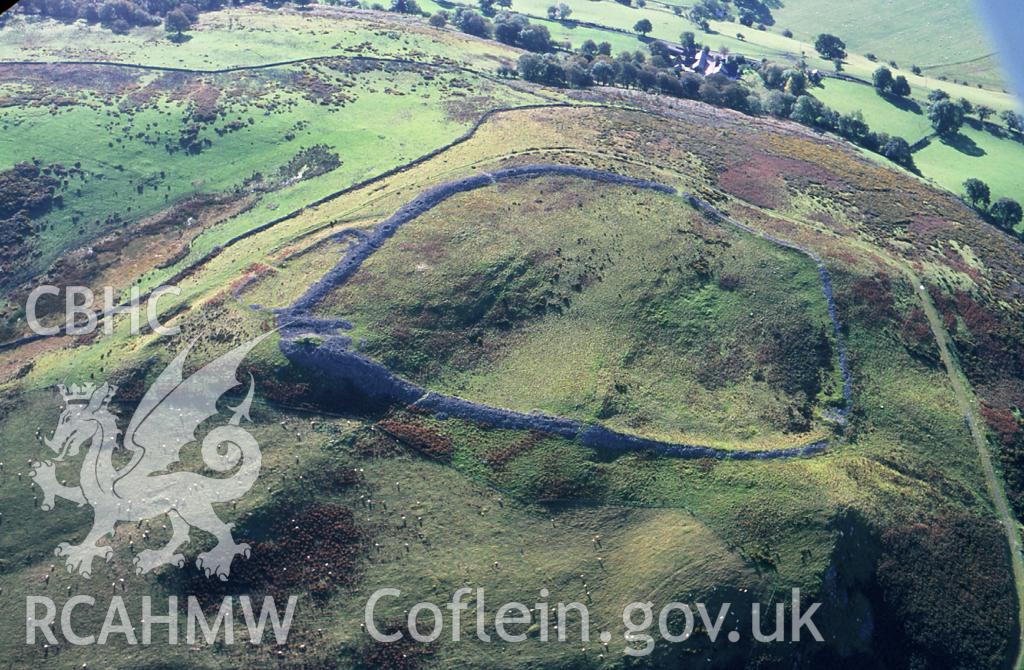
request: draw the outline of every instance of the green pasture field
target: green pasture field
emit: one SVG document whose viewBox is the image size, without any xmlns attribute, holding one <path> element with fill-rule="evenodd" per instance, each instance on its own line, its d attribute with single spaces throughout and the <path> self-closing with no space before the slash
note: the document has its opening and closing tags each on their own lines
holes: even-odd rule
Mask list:
<svg viewBox="0 0 1024 670">
<path fill-rule="evenodd" d="M 777 22 L 770 30 L 778 32 L 788 28 L 801 40 L 811 43 L 819 33 L 832 33 L 844 40 L 850 52 L 862 55 L 873 53 L 883 62 L 894 60 L 907 71 L 916 63 L 934 77 L 944 74 L 952 78 L 983 84 L 989 89 L 1003 86 L 997 60 L 991 57 L 993 48 L 977 14 L 975 5 L 969 0 L 853 0 L 841 3 L 831 3 L 826 7 L 816 0 L 786 0 L 781 7 L 771 10 Z M 972 65 L 960 65 L 972 61 Z"/>
<path fill-rule="evenodd" d="M 666 4 L 652 3 L 643 8 L 624 6 L 612 0 L 577 0 L 567 3 L 573 10 L 568 25 L 574 20 L 585 21 L 632 33 L 634 24 L 642 18 L 650 19 L 654 28 L 648 37 L 676 43 L 683 31 L 694 32 L 698 41 L 718 51 L 726 50 L 746 56 L 750 59 L 795 63 L 802 57 L 813 67 L 829 71 L 833 69 L 832 63 L 821 58 L 812 46 L 817 32 L 806 34 L 797 31 L 792 39 L 782 35 L 782 22 L 764 31 L 734 22 L 711 21 L 711 33 L 702 32 L 684 16 L 676 16 Z M 965 97 L 976 104 L 986 104 L 998 110 L 1015 108 L 1015 100 L 998 86 L 998 81 L 987 77 L 972 79 L 966 75 L 956 76 L 955 71 L 929 68 L 919 76 L 910 72 L 911 62 L 877 53 L 880 62 L 872 62 L 858 49 L 850 48 L 845 67 L 846 73 L 868 80 L 880 63 L 895 59 L 899 67 L 897 73 L 905 75 L 915 89 L 922 91 L 920 97 L 925 99 L 928 90 L 941 87 L 955 97 Z M 544 0 L 514 0 L 512 10 L 536 17 L 545 17 L 549 3 Z M 907 48 L 928 40 L 904 41 Z M 969 86 L 951 80 L 970 80 Z M 966 0 L 956 0 L 955 4 L 967 6 Z M 969 66 L 975 72 L 981 65 L 974 63 Z M 937 78 L 944 74 L 950 78 L 946 82 Z M 964 40 L 962 50 L 973 42 Z M 980 89 L 976 87 L 979 82 L 985 87 Z"/>
<path fill-rule="evenodd" d="M 834 110 L 844 114 L 860 111 L 872 129 L 902 137 L 912 144 L 934 132 L 926 114 L 926 107 L 915 100 L 898 101 L 879 95 L 874 88 L 866 85 L 837 79 L 828 78 L 823 80 L 822 86 L 811 90 L 812 94 Z"/>
<path fill-rule="evenodd" d="M 127 35 L 116 35 L 105 29 L 80 22 L 68 24 L 28 17 L 15 19 L 0 34 L 0 60 L 95 60 L 145 64 L 150 66 L 207 69 L 253 66 L 299 59 L 333 56 L 384 56 L 409 58 L 427 62 L 450 62 L 492 70 L 501 60 L 509 58 L 510 49 L 499 43 L 480 39 L 454 31 L 440 39 L 422 18 L 360 10 L 322 7 L 307 11 L 272 10 L 253 6 L 201 13 L 199 21 L 188 33 L 191 38 L 181 44 L 170 41 L 162 26 L 133 28 Z"/>
<path fill-rule="evenodd" d="M 993 202 L 1001 197 L 1009 197 L 1024 203 L 1024 181 L 1021 171 L 1024 166 L 1024 142 L 1000 131 L 998 135 L 980 128 L 980 123 L 972 120 L 966 124 L 954 138 L 948 141 L 935 138 L 925 147 L 914 154 L 915 161 L 923 173 L 942 187 L 955 193 L 963 193 L 963 182 L 970 177 L 980 179 L 990 186 Z"/>
<path fill-rule="evenodd" d="M 195 155 L 176 144 L 182 129 L 192 122 L 192 104 L 158 93 L 158 98 L 133 109 L 131 98 L 102 99 L 103 95 L 84 90 L 75 105 L 64 107 L 19 106 L 0 109 L 6 167 L 28 160 L 81 166 L 86 174 L 61 190 L 65 205 L 44 217 L 45 229 L 35 245 L 41 255 L 35 268 L 42 269 L 63 252 L 128 222 L 153 214 L 195 193 L 217 193 L 237 187 L 247 194 L 246 179 L 259 172 L 273 185 L 278 170 L 302 149 L 323 143 L 340 156 L 341 165 L 326 175 L 260 195 L 256 206 L 223 229 L 228 236 L 280 215 L 322 195 L 411 159 L 456 137 L 490 106 L 512 105 L 537 100 L 531 96 L 471 74 L 404 67 L 396 71 L 373 71 L 342 74 L 325 67 L 296 68 L 291 66 L 251 76 L 251 90 L 231 96 L 236 76 L 222 75 L 192 79 L 225 92 L 218 109 L 224 116 L 200 131 L 198 139 L 208 138 L 212 144 Z M 342 106 L 326 105 L 287 83 L 299 75 L 310 75 L 349 98 Z M 242 128 L 221 134 L 215 131 L 230 122 L 239 122 Z M 161 89 L 153 74 L 144 74 L 141 83 Z M 269 93 L 265 87 L 283 82 L 284 92 Z M 196 247 L 197 254 L 210 248 L 205 237 Z M 6 90 L 17 93 L 19 86 L 9 82 Z M 450 90 L 463 97 L 454 98 L 443 92 Z"/>
</svg>

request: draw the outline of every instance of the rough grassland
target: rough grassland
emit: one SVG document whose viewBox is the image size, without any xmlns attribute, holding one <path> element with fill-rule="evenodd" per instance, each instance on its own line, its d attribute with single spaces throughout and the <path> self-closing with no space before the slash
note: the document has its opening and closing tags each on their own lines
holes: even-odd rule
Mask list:
<svg viewBox="0 0 1024 670">
<path fill-rule="evenodd" d="M 442 39 L 421 19 L 361 10 L 321 7 L 305 12 L 266 9 L 258 6 L 204 13 L 189 33 L 191 37 L 184 45 L 169 41 L 162 26 L 134 28 L 126 35 L 114 35 L 108 30 L 79 23 L 67 25 L 48 20 L 15 19 L 0 36 L 0 60 L 94 60 L 144 64 L 150 66 L 201 69 L 221 69 L 335 55 L 347 55 L 408 57 L 423 62 L 446 62 L 467 65 L 494 65 L 508 57 L 509 49 L 503 45 L 456 32 L 445 33 Z"/>
<path fill-rule="evenodd" d="M 352 511 L 359 534 L 352 568 L 344 576 L 317 574 L 299 586 L 310 603 L 297 631 L 308 650 L 274 658 L 265 650 L 144 650 L 140 663 L 184 667 L 311 665 L 322 658 L 356 667 L 367 652 L 359 623 L 368 589 L 397 583 L 408 589 L 406 606 L 421 599 L 440 600 L 462 584 L 485 585 L 497 600 L 531 601 L 541 585 L 566 599 L 584 597 L 584 579 L 592 591 L 599 624 L 614 632 L 607 660 L 599 664 L 594 644 L 583 661 L 579 646 L 534 643 L 503 649 L 441 644 L 424 665 L 489 668 L 615 665 L 622 656 L 622 626 L 614 611 L 630 599 L 699 601 L 724 584 L 765 603 L 794 586 L 844 605 L 846 631 L 867 605 L 853 575 L 874 569 L 866 553 L 854 571 L 841 554 L 840 511 L 854 509 L 878 528 L 899 532 L 936 511 L 955 512 L 981 526 L 992 514 L 975 452 L 945 374 L 935 361 L 934 344 L 915 291 L 896 267 L 912 263 L 940 291 L 957 287 L 1001 309 L 997 323 L 1020 323 L 1020 245 L 990 228 L 947 195 L 864 159 L 844 145 L 792 125 L 753 119 L 698 104 L 635 94 L 600 93 L 604 102 L 648 109 L 553 108 L 495 114 L 471 139 L 413 168 L 308 210 L 232 246 L 181 282 L 183 294 L 160 305 L 181 311 L 182 338 L 129 337 L 124 319 L 114 335 L 42 350 L 22 377 L 6 381 L 2 418 L 6 461 L 19 466 L 43 451 L 33 431 L 51 426 L 57 414 L 53 396 L 39 394 L 57 381 L 78 382 L 148 370 L 149 377 L 187 340 L 198 339 L 197 363 L 268 327 L 271 308 L 292 303 L 331 259 L 323 234 L 376 224 L 430 185 L 515 164 L 553 162 L 612 170 L 697 192 L 751 226 L 815 249 L 834 274 L 858 398 L 848 429 L 834 447 L 819 458 L 772 463 L 682 462 L 641 453 L 612 456 L 557 438 L 424 418 L 394 407 L 388 415 L 333 417 L 355 407 L 337 404 L 337 388 L 312 393 L 317 379 L 287 368 L 271 340 L 252 357 L 253 370 L 268 397 L 315 406 L 315 417 L 268 406 L 256 414 L 260 441 L 266 444 L 266 477 L 239 509 L 222 513 L 246 532 L 292 516 L 285 503 L 336 504 Z M 10 465 L 0 478 L 4 530 L 1 611 L 8 622 L 24 617 L 22 593 L 36 592 L 53 559 L 48 548 L 87 526 L 87 515 L 67 504 L 48 516 L 33 508 L 29 489 Z M 471 239 L 460 248 L 519 258 L 525 270 L 544 266 L 544 258 L 501 244 L 502 224 L 523 208 L 550 206 L 555 184 L 487 191 L 493 198 L 465 200 L 463 210 L 493 213 L 492 250 Z M 964 582 L 919 591 L 942 602 L 953 620 L 979 580 L 1012 591 L 999 562 L 1004 545 L 963 546 L 942 556 Z M 60 594 L 69 586 L 106 601 L 111 583 L 124 575 L 129 593 L 182 591 L 171 575 L 145 583 L 132 575 L 126 534 L 115 539 L 116 559 L 89 583 L 56 574 L 48 590 Z M 597 190 L 588 192 L 584 209 L 640 228 L 662 219 L 637 207 L 653 207 L 654 199 L 622 197 L 622 211 L 603 204 Z M 806 268 L 748 242 L 745 258 L 783 261 L 748 269 L 760 281 L 785 267 L 798 288 Z M 17 627 L 4 628 L 0 642 L 20 665 L 38 664 L 42 650 L 26 648 Z M 710 307 L 680 290 L 659 317 L 681 320 Z M 726 325 L 743 317 L 715 284 L 705 289 Z M 574 294 L 581 307 L 608 305 L 606 280 Z M 52 664 L 68 668 L 97 663 L 91 649 L 71 648 Z M 986 629 L 996 655 L 1007 647 L 1011 627 L 1002 620 Z M 138 650 L 115 641 L 103 658 L 122 667 Z M 444 259 L 446 249 L 413 249 L 406 253 L 469 266 L 473 257 Z M 253 274 L 262 279 L 238 291 L 243 302 L 260 302 L 264 311 L 255 311 L 234 300 L 235 283 Z M 517 379 L 481 376 L 493 393 Z M 992 574 L 974 574 L 979 555 L 991 558 Z M 587 222 L 559 211 L 557 221 L 569 228 Z M 424 516 L 424 526 L 402 525 L 401 515 Z M 415 279 L 419 260 L 395 269 Z M 460 222 L 431 219 L 428 233 Z M 685 211 L 669 223 L 699 224 Z M 665 507 L 657 510 L 619 510 L 616 505 Z M 542 243 L 557 232 L 535 227 Z M 361 469 L 357 483 L 340 477 Z M 830 575 L 844 578 L 839 592 Z M 592 537 L 602 535 L 600 555 Z"/>
<path fill-rule="evenodd" d="M 500 407 L 568 416 L 663 440 L 730 447 L 782 447 L 810 441 L 822 433 L 809 434 L 814 405 L 827 404 L 838 394 L 834 350 L 817 270 L 807 258 L 706 222 L 677 197 L 643 194 L 626 187 L 607 187 L 591 198 L 576 180 L 544 179 L 516 186 L 496 186 L 460 196 L 406 226 L 341 287 L 320 313 L 347 319 L 356 326 L 351 335 L 364 351 L 420 385 Z M 822 346 L 820 354 L 787 352 L 782 342 L 799 332 Z"/>
</svg>

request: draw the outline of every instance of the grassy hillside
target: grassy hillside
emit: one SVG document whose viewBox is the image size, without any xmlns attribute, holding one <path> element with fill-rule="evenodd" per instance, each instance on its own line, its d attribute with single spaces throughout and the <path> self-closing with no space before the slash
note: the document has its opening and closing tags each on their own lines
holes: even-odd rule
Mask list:
<svg viewBox="0 0 1024 670">
<path fill-rule="evenodd" d="M 425 62 L 453 62 L 465 65 L 495 63 L 509 52 L 499 44 L 456 33 L 441 39 L 421 19 L 346 8 L 318 7 L 312 11 L 278 11 L 255 5 L 227 11 L 205 12 L 189 31 L 190 39 L 181 45 L 169 40 L 162 26 L 134 28 L 126 35 L 114 35 L 109 30 L 79 22 L 67 24 L 30 17 L 16 17 L 6 26 L 0 45 L 0 56 L 5 60 L 95 60 L 145 64 L 150 66 L 207 69 L 233 68 L 330 55 L 409 56 Z"/>
<path fill-rule="evenodd" d="M 821 437 L 821 426 L 811 432 L 815 406 L 841 401 L 834 345 L 816 266 L 802 255 L 707 223 L 677 196 L 641 195 L 628 187 L 606 187 L 590 198 L 584 181 L 554 179 L 486 189 L 456 198 L 407 226 L 327 302 L 321 314 L 345 318 L 355 325 L 351 335 L 363 350 L 402 375 L 428 387 L 500 407 L 573 417 L 662 440 L 725 447 L 789 447 Z M 786 342 L 806 342 L 810 351 L 789 350 Z"/>
<path fill-rule="evenodd" d="M 1002 79 L 994 51 L 970 0 L 856 0 L 824 6 L 814 0 L 788 0 L 773 11 L 778 29 L 789 28 L 799 39 L 812 42 L 817 34 L 825 32 L 840 36 L 851 51 L 860 55 L 872 53 L 884 62 L 894 60 L 906 69 L 916 64 L 934 78 L 944 75 L 952 79 L 993 87 L 1001 86 Z"/>
<path fill-rule="evenodd" d="M 127 287 L 126 279 L 150 286 L 234 235 L 283 215 L 336 190 L 406 162 L 457 138 L 489 108 L 537 103 L 548 99 L 496 81 L 491 75 L 498 55 L 514 61 L 516 50 L 455 34 L 449 36 L 465 59 L 444 57 L 436 39 L 413 32 L 382 31 L 372 13 L 350 13 L 329 22 L 315 15 L 286 14 L 277 38 L 258 52 L 226 36 L 225 26 L 252 34 L 270 30 L 275 19 L 265 11 L 245 10 L 228 15 L 206 14 L 180 60 L 172 57 L 174 45 L 142 31 L 111 40 L 109 30 L 52 23 L 25 22 L 24 30 L 5 30 L 0 45 L 19 52 L 21 58 L 109 60 L 157 67 L 242 68 L 298 58 L 327 59 L 223 74 L 119 68 L 103 65 L 0 67 L 4 159 L 0 171 L 28 161 L 60 176 L 53 194 L 55 205 L 33 217 L 32 249 L 10 246 L 4 254 L 6 288 L 50 267 L 61 255 L 111 233 L 122 237 L 104 244 L 105 255 L 84 255 L 73 267 L 55 266 L 51 275 L 89 282 L 118 264 L 117 251 L 150 220 L 167 238 L 147 269 L 118 277 L 118 286 Z M 323 38 L 323 46 L 296 37 L 308 33 Z M 411 57 L 422 58 L 423 66 L 391 61 Z M 60 80 L 73 82 L 61 95 L 53 94 Z M 67 41 L 76 48 L 53 48 Z"/>
<path fill-rule="evenodd" d="M 1016 654 L 1018 606 L 1007 539 L 1014 534 L 997 479 L 981 465 L 988 449 L 977 408 L 1021 407 L 1022 243 L 992 228 L 946 192 L 866 158 L 845 143 L 794 124 L 631 90 L 567 91 L 485 77 L 477 48 L 515 57 L 519 52 L 390 15 L 358 12 L 385 29 L 394 48 L 422 34 L 425 63 L 441 52 L 474 72 L 406 67 L 352 72 L 317 66 L 274 68 L 253 80 L 295 94 L 250 126 L 241 108 L 260 110 L 260 87 L 240 87 L 216 128 L 241 115 L 246 127 L 210 136 L 211 146 L 174 167 L 176 189 L 216 150 L 239 171 L 218 173 L 225 184 L 287 165 L 303 142 L 326 142 L 343 162 L 322 175 L 262 194 L 254 208 L 209 222 L 186 258 L 159 269 L 145 256 L 119 279 L 152 282 L 200 259 L 159 308 L 181 335 L 130 334 L 124 317 L 111 336 L 51 339 L 0 352 L 0 421 L 6 466 L 0 473 L 0 616 L 21 622 L 25 593 L 88 594 L 105 603 L 121 578 L 132 613 L 143 595 L 303 594 L 290 647 L 128 647 L 118 635 L 103 650 L 62 644 L 60 654 L 25 645 L 20 625 L 0 628 L 0 647 L 15 666 L 375 668 L 627 668 L 621 607 L 632 600 L 778 603 L 794 587 L 823 604 L 824 646 L 685 643 L 658 646 L 649 667 L 878 666 L 936 668 L 998 667 Z M 115 413 L 125 422 L 141 392 L 185 343 L 196 343 L 188 370 L 279 324 L 275 309 L 289 306 L 339 261 L 349 242 L 336 234 L 369 231 L 430 187 L 526 163 L 581 166 L 654 181 L 707 200 L 749 234 L 702 216 L 679 198 L 564 177 L 496 184 L 455 197 L 400 229 L 322 309 L 353 321 L 352 344 L 424 384 L 507 408 L 559 412 L 645 435 L 700 438 L 721 446 L 787 444 L 821 428 L 820 412 L 836 395 L 834 358 L 807 359 L 805 346 L 828 321 L 818 271 L 808 258 L 762 239 L 766 234 L 811 250 L 829 271 L 853 380 L 853 408 L 846 424 L 815 457 L 774 460 L 679 459 L 641 450 L 606 451 L 545 432 L 504 429 L 395 404 L 370 407 L 335 380 L 329 367 L 306 368 L 285 357 L 274 334 L 245 361 L 258 386 L 252 429 L 264 450 L 262 478 L 242 502 L 217 510 L 255 550 L 227 586 L 198 576 L 190 565 L 210 540 L 199 534 L 184 548 L 188 566 L 145 578 L 133 574 L 132 552 L 166 537 L 159 518 L 146 539 L 130 523 L 109 540 L 115 555 L 90 581 L 65 574 L 51 552 L 55 543 L 82 537 L 90 511 L 63 502 L 48 514 L 37 508 L 25 464 L 42 456 L 61 407 L 53 385 L 109 379 L 120 388 Z M 598 629 L 612 633 L 607 650 L 596 642 L 491 644 L 469 641 L 378 646 L 359 628 L 367 595 L 381 585 L 403 588 L 381 617 L 394 623 L 414 601 L 443 601 L 463 585 L 486 587 L 488 602 L 534 602 L 543 586 L 554 600 L 585 599 Z M 115 122 L 103 160 L 155 162 L 163 148 L 144 144 L 145 131 L 168 133 L 191 107 L 192 78 L 153 73 L 128 77 L 127 90 L 163 80 L 169 90 L 131 126 L 144 137 L 117 143 L 123 126 Z M 225 64 L 302 41 L 310 23 L 339 34 L 362 19 L 267 14 L 264 28 L 218 53 Z M 808 429 L 786 433 L 788 411 L 815 380 L 821 382 Z M 342 79 L 345 105 L 314 105 L 302 93 Z M 70 105 L 88 120 L 127 114 L 120 92 L 107 106 Z M 1017 469 L 1011 426 L 990 447 L 1011 476 Z M 136 238 L 159 247 L 165 235 L 187 235 L 183 220 Z M 210 249 L 293 208 L 298 213 L 203 256 Z M 122 57 L 143 58 L 145 41 L 111 38 Z M 9 74 L 11 90 L 55 91 L 48 83 Z M 870 113 L 910 127 L 916 115 L 873 107 Z M 351 183 L 422 156 L 406 168 L 347 191 Z M 263 10 L 224 10 L 217 21 L 254 20 Z M 38 113 L 39 131 L 20 140 L 68 130 Z M 73 78 L 79 70 L 58 65 L 48 81 Z M 198 77 L 231 88 L 249 77 Z M 37 108 L 21 100 L 4 114 L 25 116 Z M 74 164 L 55 144 L 47 160 Z M 827 84 L 838 108 L 849 91 Z M 60 56 L 38 42 L 25 51 Z M 301 120 L 294 141 L 278 136 Z M 77 460 L 60 473 L 75 482 Z M 100 207 L 98 191 L 79 205 Z M 462 141 L 428 154 L 468 130 Z M 249 163 L 247 145 L 265 165 Z"/>
</svg>

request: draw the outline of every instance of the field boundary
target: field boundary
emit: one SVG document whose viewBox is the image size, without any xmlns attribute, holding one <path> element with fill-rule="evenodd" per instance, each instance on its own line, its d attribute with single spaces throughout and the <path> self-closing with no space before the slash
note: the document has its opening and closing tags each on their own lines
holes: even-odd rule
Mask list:
<svg viewBox="0 0 1024 670">
<path fill-rule="evenodd" d="M 217 245 L 164 281 L 165 284 L 174 284 L 191 275 L 218 256 L 226 249 L 246 239 L 299 216 L 306 211 L 358 190 L 406 171 L 441 154 L 450 149 L 471 139 L 483 124 L 495 115 L 506 112 L 522 110 L 567 107 L 584 108 L 595 105 L 561 102 L 549 102 L 507 107 L 499 107 L 487 111 L 465 132 L 449 142 L 411 160 L 368 178 L 332 192 L 283 215 L 240 233 Z M 66 332 L 62 330 L 54 334 L 46 335 L 36 333 L 0 343 L 0 351 L 10 350 L 42 339 L 64 336 Z M 109 310 L 94 313 L 99 318 L 105 318 L 114 314 L 120 309 L 130 305 L 127 301 Z M 152 289 L 140 295 L 139 302 L 145 302 L 156 289 Z"/>
</svg>

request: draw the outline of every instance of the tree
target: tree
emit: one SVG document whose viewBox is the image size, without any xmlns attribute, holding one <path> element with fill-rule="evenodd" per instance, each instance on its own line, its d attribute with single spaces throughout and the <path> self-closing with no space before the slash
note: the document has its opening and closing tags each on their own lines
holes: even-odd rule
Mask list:
<svg viewBox="0 0 1024 670">
<path fill-rule="evenodd" d="M 653 26 L 650 20 L 645 18 L 636 22 L 633 28 L 633 30 L 643 36 L 644 36 L 653 30 Z"/>
<path fill-rule="evenodd" d="M 747 111 L 750 92 L 740 83 L 733 81 L 721 74 L 713 74 L 705 79 L 699 90 L 699 98 L 706 103 L 730 108 L 739 111 Z"/>
<path fill-rule="evenodd" d="M 415 0 L 392 0 L 390 11 L 398 13 L 411 14 L 421 14 L 421 9 Z"/>
<path fill-rule="evenodd" d="M 941 99 L 930 106 L 928 116 L 934 129 L 939 136 L 947 138 L 952 136 L 959 132 L 964 120 L 963 108 L 958 104 L 948 99 Z"/>
<path fill-rule="evenodd" d="M 547 8 L 547 14 L 549 19 L 554 20 L 558 17 L 558 6 L 552 5 Z"/>
<path fill-rule="evenodd" d="M 591 68 L 591 75 L 595 81 L 607 85 L 615 81 L 615 69 L 613 65 L 607 61 L 603 60 L 596 60 Z"/>
<path fill-rule="evenodd" d="M 781 66 L 777 64 L 765 62 L 759 70 L 759 73 L 766 87 L 770 89 L 782 89 L 786 83 L 785 74 L 787 71 Z"/>
<path fill-rule="evenodd" d="M 975 178 L 969 178 L 963 184 L 967 200 L 976 208 L 982 209 L 988 207 L 991 195 L 989 186 L 984 182 Z"/>
<path fill-rule="evenodd" d="M 1015 200 L 1008 198 L 1001 198 L 990 208 L 990 215 L 1001 228 L 1008 230 L 1013 230 L 1016 225 L 1020 224 L 1024 216 L 1021 205 Z"/>
<path fill-rule="evenodd" d="M 588 59 L 593 59 L 597 54 L 597 44 L 591 39 L 587 39 L 580 46 L 579 52 Z"/>
<path fill-rule="evenodd" d="M 799 123 L 810 126 L 818 125 L 822 114 L 823 108 L 822 103 L 812 96 L 806 95 L 802 95 L 794 102 L 790 118 Z"/>
<path fill-rule="evenodd" d="M 630 61 L 621 63 L 616 79 L 621 85 L 627 88 L 632 87 L 637 85 L 639 81 L 639 67 Z"/>
<path fill-rule="evenodd" d="M 785 83 L 783 89 L 787 93 L 795 97 L 799 97 L 806 92 L 807 82 L 807 78 L 803 71 L 798 69 L 788 69 L 783 72 L 782 77 Z"/>
<path fill-rule="evenodd" d="M 875 88 L 879 93 L 888 93 L 895 82 L 891 71 L 885 66 L 881 66 L 875 70 L 872 76 L 872 80 Z"/>
<path fill-rule="evenodd" d="M 430 26 L 441 28 L 445 26 L 448 19 L 447 12 L 443 10 L 439 10 L 431 15 L 429 19 Z"/>
<path fill-rule="evenodd" d="M 1017 133 L 1024 131 L 1024 118 L 1019 114 L 1010 110 L 1005 110 L 1000 114 L 1000 118 L 1006 123 L 1008 129 Z"/>
<path fill-rule="evenodd" d="M 657 72 L 655 69 L 648 66 L 648 67 L 639 68 L 638 72 L 637 81 L 640 88 L 645 91 L 651 90 L 655 87 L 657 80 Z"/>
<path fill-rule="evenodd" d="M 497 4 L 501 7 L 505 9 L 508 9 L 512 7 L 512 0 L 497 0 Z"/>
<path fill-rule="evenodd" d="M 815 48 L 822 57 L 828 60 L 832 60 L 838 58 L 845 59 L 847 55 L 845 43 L 839 38 L 830 34 L 820 34 L 816 39 L 815 44 Z"/>
<path fill-rule="evenodd" d="M 666 70 L 659 70 L 657 75 L 656 84 L 657 88 L 661 93 L 675 97 L 683 97 L 683 88 L 680 80 L 672 70 L 664 69 Z"/>
<path fill-rule="evenodd" d="M 974 112 L 974 108 L 973 104 L 968 99 L 964 98 L 960 98 L 958 103 L 963 110 L 965 115 L 968 115 Z"/>
<path fill-rule="evenodd" d="M 937 102 L 941 100 L 948 100 L 950 95 L 941 89 L 935 89 L 930 91 L 928 95 L 929 104 Z"/>
<path fill-rule="evenodd" d="M 975 107 L 975 112 L 979 119 L 984 123 L 988 118 L 992 116 L 996 113 L 994 109 L 986 105 L 979 105 Z"/>
<path fill-rule="evenodd" d="M 517 69 L 520 76 L 524 79 L 532 81 L 539 81 L 542 72 L 543 66 L 541 58 L 533 54 L 522 54 L 518 60 Z"/>
<path fill-rule="evenodd" d="M 881 155 L 898 164 L 913 170 L 915 167 L 911 148 L 908 142 L 902 137 L 890 137 L 878 148 Z"/>
<path fill-rule="evenodd" d="M 682 48 L 687 51 L 696 51 L 697 44 L 694 33 L 689 31 L 683 31 L 680 36 L 680 43 Z"/>
<path fill-rule="evenodd" d="M 648 49 L 652 57 L 652 64 L 656 59 L 663 64 L 660 66 L 668 66 L 669 47 L 665 42 L 658 40 L 648 43 Z"/>
<path fill-rule="evenodd" d="M 569 84 L 576 88 L 585 88 L 591 86 L 593 82 L 591 75 L 584 67 L 577 63 L 572 63 L 566 70 L 566 77 Z"/>
<path fill-rule="evenodd" d="M 551 50 L 551 43 L 549 31 L 546 26 L 531 24 L 528 23 L 524 28 L 520 30 L 518 38 L 518 45 L 527 50 L 537 52 L 546 52 Z"/>
<path fill-rule="evenodd" d="M 192 25 L 185 13 L 179 9 L 175 9 L 167 14 L 164 21 L 165 25 L 165 30 L 169 33 L 175 33 L 177 41 L 183 39 L 183 32 L 188 30 Z"/>
<path fill-rule="evenodd" d="M 612 47 L 609 42 L 605 41 L 598 44 L 598 55 L 610 56 L 612 52 Z"/>
<path fill-rule="evenodd" d="M 790 116 L 795 100 L 794 96 L 778 90 L 770 91 L 763 105 L 763 109 L 769 114 L 778 118 L 787 118 Z"/>
<path fill-rule="evenodd" d="M 732 0 L 739 14 L 740 21 L 745 25 L 761 24 L 770 25 L 774 25 L 775 21 L 768 5 L 773 3 L 780 7 L 781 3 L 775 3 L 775 0 L 769 0 L 766 2 L 763 0 Z"/>
<path fill-rule="evenodd" d="M 907 78 L 903 75 L 898 75 L 894 81 L 890 92 L 895 96 L 903 98 L 911 96 L 911 87 Z"/>
<path fill-rule="evenodd" d="M 558 3 L 558 12 L 559 18 L 563 20 L 567 20 L 571 15 L 573 11 L 571 7 L 564 3 Z"/>
<path fill-rule="evenodd" d="M 494 38 L 500 42 L 514 46 L 518 46 L 520 39 L 520 32 L 529 24 L 524 17 L 507 13 L 504 13 L 497 18 L 493 25 L 493 30 Z"/>
<path fill-rule="evenodd" d="M 491 27 L 488 21 L 478 14 L 470 10 L 463 10 L 457 13 L 457 18 L 460 30 L 468 34 L 480 37 L 489 37 L 491 32 Z"/>
<path fill-rule="evenodd" d="M 700 87 L 703 81 L 701 77 L 691 72 L 684 72 L 681 78 L 681 81 L 684 97 L 694 99 L 698 98 Z"/>
<path fill-rule="evenodd" d="M 857 143 L 862 143 L 868 137 L 870 129 L 868 125 L 864 120 L 861 111 L 857 111 L 852 113 L 843 115 L 839 117 L 836 129 L 839 134 L 848 139 Z"/>
</svg>

